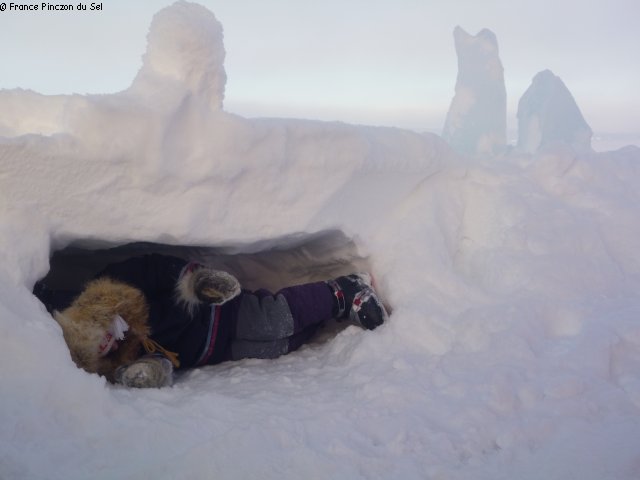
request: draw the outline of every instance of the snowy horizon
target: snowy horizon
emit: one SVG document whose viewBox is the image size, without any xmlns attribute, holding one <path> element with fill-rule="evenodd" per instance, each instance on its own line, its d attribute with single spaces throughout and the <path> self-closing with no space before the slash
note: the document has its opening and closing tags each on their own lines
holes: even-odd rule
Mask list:
<svg viewBox="0 0 640 480">
<path fill-rule="evenodd" d="M 230 80 L 226 97 L 226 110 L 247 117 L 294 117 L 396 127 L 441 133 L 455 84 L 456 66 L 452 31 L 458 25 L 474 35 L 484 27 L 496 32 L 505 69 L 509 129 L 516 129 L 516 104 L 538 71 L 550 69 L 564 80 L 598 137 L 622 136 L 631 143 L 640 144 L 640 97 L 635 86 L 640 80 L 640 66 L 627 60 L 634 57 L 640 34 L 631 20 L 640 7 L 627 0 L 584 2 L 515 2 L 506 7 L 500 1 L 465 5 L 455 2 L 434 6 L 412 2 L 329 2 L 302 5 L 290 0 L 236 4 L 219 0 L 201 1 L 223 22 L 228 53 L 226 67 Z M 110 94 L 126 89 L 140 65 L 145 46 L 145 32 L 153 14 L 173 0 L 151 0 L 135 5 L 123 0 L 112 0 L 99 12 L 84 14 L 61 12 L 55 15 L 9 12 L 0 14 L 0 52 L 6 65 L 0 78 L 0 88 L 26 88 L 46 94 Z M 602 143 L 602 151 L 621 143 Z"/>
<path fill-rule="evenodd" d="M 600 153 L 591 136 L 592 121 L 571 81 L 552 64 L 532 72 L 520 99 L 522 132 L 504 137 L 502 84 L 495 55 L 476 61 L 476 49 L 462 49 L 476 69 L 492 66 L 485 82 L 472 75 L 449 79 L 450 145 L 438 134 L 307 118 L 249 118 L 227 109 L 227 91 L 237 80 L 226 67 L 233 53 L 216 12 L 196 3 L 178 2 L 157 12 L 149 26 L 142 62 L 119 93 L 100 95 L 43 95 L 21 88 L 0 91 L 0 478 L 10 480 L 254 478 L 268 479 L 548 480 L 635 480 L 640 477 L 640 262 L 637 252 L 640 224 L 640 147 L 622 144 Z M 31 292 L 36 281 L 53 272 L 80 283 L 100 261 L 152 251 L 173 253 L 228 270 L 250 288 L 281 286 L 326 278 L 364 267 L 374 274 L 380 294 L 392 310 L 388 322 L 372 332 L 345 325 L 326 328 L 314 342 L 279 359 L 230 362 L 182 372 L 170 389 L 126 389 L 75 367 L 59 326 Z M 473 111 L 474 100 L 488 91 L 499 92 L 486 110 Z M 501 64 L 508 68 L 499 34 Z"/>
</svg>

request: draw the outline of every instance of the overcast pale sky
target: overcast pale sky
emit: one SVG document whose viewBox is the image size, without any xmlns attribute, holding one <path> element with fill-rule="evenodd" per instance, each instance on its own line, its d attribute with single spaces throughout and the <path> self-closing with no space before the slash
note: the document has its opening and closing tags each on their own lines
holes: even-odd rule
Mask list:
<svg viewBox="0 0 640 480">
<path fill-rule="evenodd" d="M 227 80 L 225 109 L 246 116 L 289 116 L 440 131 L 454 91 L 457 63 L 452 33 L 456 24 L 473 34 L 486 27 L 497 35 L 507 88 L 510 126 L 514 129 L 517 102 L 537 72 L 548 68 L 563 79 L 593 130 L 600 132 L 640 132 L 640 27 L 640 2 L 633 0 L 322 0 L 199 0 L 224 24 Z M 85 12 L 0 12 L 0 88 L 25 88 L 48 94 L 71 93 L 112 93 L 128 87 L 140 66 L 152 15 L 173 0 L 102 0 L 103 11 Z M 12 3 L 41 4 L 25 0 Z"/>
</svg>

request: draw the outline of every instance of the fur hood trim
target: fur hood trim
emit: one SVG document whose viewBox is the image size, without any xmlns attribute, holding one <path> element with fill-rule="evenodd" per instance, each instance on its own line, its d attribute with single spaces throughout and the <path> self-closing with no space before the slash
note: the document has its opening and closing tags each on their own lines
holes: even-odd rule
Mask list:
<svg viewBox="0 0 640 480">
<path fill-rule="evenodd" d="M 141 346 L 150 333 L 148 318 L 149 310 L 144 294 L 138 289 L 125 283 L 106 277 L 102 277 L 88 283 L 84 290 L 67 309 L 61 312 L 54 312 L 54 318 L 61 326 L 65 340 L 70 350 L 72 358 L 77 365 L 89 372 L 103 375 L 113 382 L 115 370 L 118 366 L 134 361 L 139 355 Z M 119 344 L 117 349 L 102 357 L 99 354 L 99 346 L 115 315 L 122 317 L 129 326 L 124 339 Z"/>
</svg>

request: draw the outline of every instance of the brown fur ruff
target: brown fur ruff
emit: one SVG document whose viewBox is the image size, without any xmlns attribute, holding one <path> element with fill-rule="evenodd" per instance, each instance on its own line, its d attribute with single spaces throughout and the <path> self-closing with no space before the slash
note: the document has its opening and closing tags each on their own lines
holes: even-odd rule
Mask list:
<svg viewBox="0 0 640 480">
<path fill-rule="evenodd" d="M 111 382 L 115 381 L 114 374 L 117 367 L 131 362 L 138 358 L 143 341 L 150 333 L 148 322 L 149 309 L 143 293 L 134 287 L 107 277 L 102 277 L 88 283 L 84 290 L 67 309 L 61 312 L 55 312 L 54 317 L 62 328 L 64 337 L 75 363 L 86 371 L 103 375 Z M 129 324 L 129 329 L 125 334 L 124 340 L 120 341 L 117 349 L 102 357 L 98 353 L 98 348 L 115 315 L 119 315 Z"/>
</svg>

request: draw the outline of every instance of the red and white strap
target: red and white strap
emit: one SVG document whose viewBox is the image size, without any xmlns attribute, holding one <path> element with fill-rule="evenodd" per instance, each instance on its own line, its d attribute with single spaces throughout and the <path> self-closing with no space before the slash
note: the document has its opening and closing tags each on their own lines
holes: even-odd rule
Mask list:
<svg viewBox="0 0 640 480">
<path fill-rule="evenodd" d="M 335 318 L 342 318 L 346 310 L 346 303 L 345 296 L 343 291 L 339 285 L 335 280 L 328 280 L 327 283 L 333 290 L 334 295 L 337 299 L 338 311 Z"/>
</svg>

